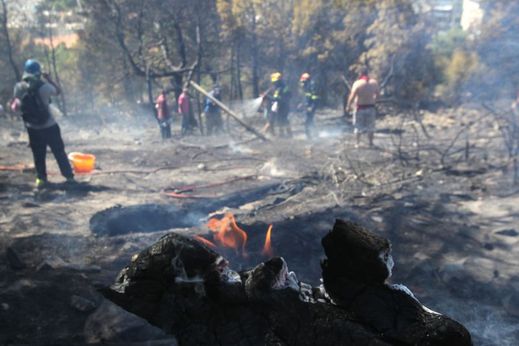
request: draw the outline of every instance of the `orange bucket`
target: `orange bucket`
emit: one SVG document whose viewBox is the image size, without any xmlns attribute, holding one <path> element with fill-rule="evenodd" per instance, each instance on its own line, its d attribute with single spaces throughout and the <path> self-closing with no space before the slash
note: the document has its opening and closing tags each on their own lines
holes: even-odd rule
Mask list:
<svg viewBox="0 0 519 346">
<path fill-rule="evenodd" d="M 74 153 L 69 153 L 68 158 L 72 165 L 73 169 L 75 173 L 89 173 L 93 171 L 95 166 L 95 156 L 91 154 L 87 154 L 78 152 L 72 152 Z"/>
</svg>

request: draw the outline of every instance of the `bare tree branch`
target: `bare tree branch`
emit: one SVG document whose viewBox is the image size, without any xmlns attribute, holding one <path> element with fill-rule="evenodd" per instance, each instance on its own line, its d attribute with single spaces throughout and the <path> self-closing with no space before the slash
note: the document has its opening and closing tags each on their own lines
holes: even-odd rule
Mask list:
<svg viewBox="0 0 519 346">
<path fill-rule="evenodd" d="M 392 77 L 394 72 L 394 66 L 395 62 L 396 54 L 392 56 L 390 65 L 390 69 L 388 73 L 381 83 L 380 88 L 381 86 L 381 89 L 385 88 L 385 87 Z"/>
<path fill-rule="evenodd" d="M 181 68 L 172 70 L 165 72 L 160 72 L 152 70 L 148 65 L 149 72 L 147 74 L 146 67 L 139 66 L 131 53 L 129 48 L 126 43 L 125 38 L 123 27 L 121 10 L 119 6 L 116 1 L 110 0 L 103 0 L 109 9 L 110 7 L 115 15 L 116 34 L 118 43 L 124 54 L 128 60 L 134 72 L 138 76 L 145 77 L 153 79 L 160 78 L 172 77 L 177 76 L 182 73 L 191 72 L 193 68 Z"/>
</svg>

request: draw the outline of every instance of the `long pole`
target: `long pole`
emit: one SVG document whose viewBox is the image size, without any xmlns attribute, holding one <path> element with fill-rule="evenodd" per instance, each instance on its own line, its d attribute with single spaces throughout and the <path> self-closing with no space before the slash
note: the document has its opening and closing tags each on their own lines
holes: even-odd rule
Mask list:
<svg viewBox="0 0 519 346">
<path fill-rule="evenodd" d="M 191 86 L 192 86 L 198 91 L 207 97 L 217 105 L 224 111 L 227 113 L 242 126 L 248 131 L 252 133 L 264 141 L 268 142 L 270 140 L 263 135 L 255 129 L 242 121 L 236 114 L 236 113 L 231 110 L 224 104 L 220 101 L 212 96 L 204 90 L 201 86 L 194 82 L 190 81 Z"/>
</svg>

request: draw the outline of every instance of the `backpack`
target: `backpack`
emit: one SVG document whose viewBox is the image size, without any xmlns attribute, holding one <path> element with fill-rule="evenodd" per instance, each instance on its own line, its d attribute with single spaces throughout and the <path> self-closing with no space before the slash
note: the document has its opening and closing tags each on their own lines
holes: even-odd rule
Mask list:
<svg viewBox="0 0 519 346">
<path fill-rule="evenodd" d="M 40 80 L 32 84 L 27 83 L 27 85 L 25 88 L 25 92 L 21 100 L 21 107 L 22 117 L 24 122 L 35 125 L 42 125 L 46 123 L 50 117 L 50 113 L 48 108 L 45 104 L 41 98 L 39 94 L 39 90 L 44 84 L 44 82 Z"/>
</svg>

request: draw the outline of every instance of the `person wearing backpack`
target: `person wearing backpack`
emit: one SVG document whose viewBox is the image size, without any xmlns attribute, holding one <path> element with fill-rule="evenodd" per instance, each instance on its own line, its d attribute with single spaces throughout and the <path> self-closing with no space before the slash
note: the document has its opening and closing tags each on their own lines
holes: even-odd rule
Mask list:
<svg viewBox="0 0 519 346">
<path fill-rule="evenodd" d="M 34 163 L 37 175 L 36 184 L 36 188 L 43 188 L 48 184 L 46 168 L 46 156 L 47 146 L 50 148 L 57 162 L 62 175 L 65 177 L 68 183 L 75 183 L 74 175 L 66 154 L 64 144 L 61 135 L 60 128 L 53 116 L 49 106 L 51 102 L 51 97 L 59 95 L 61 91 L 60 87 L 46 74 L 41 72 L 41 67 L 38 61 L 30 59 L 25 62 L 22 80 L 15 85 L 13 98 L 11 102 L 11 109 L 17 113 L 21 113 L 28 134 L 30 147 L 33 155 Z"/>
</svg>

